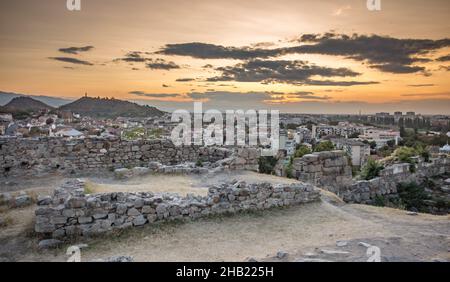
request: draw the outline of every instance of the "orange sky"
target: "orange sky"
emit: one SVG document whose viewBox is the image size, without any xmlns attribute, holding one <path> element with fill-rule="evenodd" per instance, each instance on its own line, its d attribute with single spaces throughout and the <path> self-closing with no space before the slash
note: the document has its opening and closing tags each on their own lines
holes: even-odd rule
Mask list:
<svg viewBox="0 0 450 282">
<path fill-rule="evenodd" d="M 185 56 L 153 54 L 168 44 L 199 42 L 231 47 L 253 46 L 259 43 L 269 49 L 295 46 L 292 40 L 303 34 L 314 33 L 322 34 L 331 31 L 341 34 L 373 34 L 401 39 L 427 39 L 436 40 L 450 38 L 450 2 L 445 0 L 424 1 L 410 0 L 382 1 L 382 11 L 376 12 L 367 11 L 365 0 L 337 1 L 303 1 L 299 0 L 271 1 L 260 0 L 244 1 L 171 0 L 163 1 L 133 0 L 82 0 L 82 10 L 78 12 L 67 11 L 65 0 L 16 0 L 0 2 L 0 91 L 73 98 L 77 98 L 87 92 L 92 96 L 111 97 L 138 101 L 169 109 L 176 108 L 194 100 L 186 93 L 222 93 L 214 98 L 214 105 L 230 106 L 232 100 L 237 106 L 250 107 L 256 103 L 262 107 L 278 108 L 283 111 L 312 112 L 342 112 L 355 113 L 361 110 L 369 112 L 394 109 L 419 111 L 425 113 L 450 113 L 450 82 L 447 62 L 433 60 L 450 54 L 450 48 L 441 48 L 427 54 L 428 62 L 415 62 L 413 66 L 425 67 L 427 71 L 403 74 L 379 71 L 366 61 L 325 54 L 290 54 L 264 60 L 303 60 L 320 67 L 345 68 L 361 74 L 355 77 L 311 77 L 320 80 L 349 81 L 377 81 L 377 84 L 346 86 L 321 86 L 278 82 L 272 83 L 233 81 L 205 82 L 208 78 L 220 76 L 221 72 L 217 68 L 234 66 L 246 61 L 237 59 L 202 59 Z M 148 52 L 147 59 L 160 59 L 176 64 L 180 68 L 167 70 L 146 68 L 144 63 L 130 63 L 115 60 L 132 51 Z M 63 54 L 58 48 L 93 46 L 92 50 L 75 54 Z M 50 59 L 55 57 L 67 57 L 89 62 L 93 65 L 82 65 Z M 278 92 L 268 99 L 245 96 L 242 100 L 240 93 L 263 93 Z M 290 93 L 311 92 L 315 98 L 293 97 Z M 179 78 L 196 78 L 195 82 L 176 82 Z M 137 96 L 133 90 L 151 95 Z M 209 63 L 215 68 L 202 68 Z"/>
</svg>

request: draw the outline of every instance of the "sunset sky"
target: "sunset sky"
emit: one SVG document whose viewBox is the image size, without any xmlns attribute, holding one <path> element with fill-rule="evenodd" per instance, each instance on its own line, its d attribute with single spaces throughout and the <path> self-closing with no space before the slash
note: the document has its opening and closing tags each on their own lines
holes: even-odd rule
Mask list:
<svg viewBox="0 0 450 282">
<path fill-rule="evenodd" d="M 89 96 L 112 97 L 156 106 L 166 110 L 191 107 L 193 101 L 203 101 L 208 109 L 257 108 L 278 109 L 284 112 L 317 113 L 370 113 L 381 111 L 414 111 L 426 114 L 450 114 L 450 0 L 381 0 L 382 11 L 368 11 L 365 0 L 278 0 L 165 0 L 81 0 L 82 11 L 67 11 L 66 0 L 1 0 L 0 5 L 0 91 L 75 99 L 87 92 Z"/>
</svg>

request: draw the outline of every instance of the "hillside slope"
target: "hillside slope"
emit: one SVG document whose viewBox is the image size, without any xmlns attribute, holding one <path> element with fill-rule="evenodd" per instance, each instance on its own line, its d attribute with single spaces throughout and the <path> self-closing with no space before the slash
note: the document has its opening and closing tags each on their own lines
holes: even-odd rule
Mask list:
<svg viewBox="0 0 450 282">
<path fill-rule="evenodd" d="M 154 107 L 147 106 L 143 106 L 133 103 L 116 99 L 84 97 L 83 97 L 75 101 L 60 107 L 59 110 L 64 111 L 68 111 L 86 116 L 97 118 L 133 117 L 147 117 L 160 116 L 164 114 L 163 112 Z"/>
</svg>

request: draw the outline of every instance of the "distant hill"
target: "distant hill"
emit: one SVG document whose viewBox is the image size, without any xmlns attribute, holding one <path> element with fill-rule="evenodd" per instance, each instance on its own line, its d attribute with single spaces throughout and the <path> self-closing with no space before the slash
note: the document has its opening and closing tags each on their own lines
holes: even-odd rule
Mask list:
<svg viewBox="0 0 450 282">
<path fill-rule="evenodd" d="M 60 111 L 68 111 L 86 116 L 97 118 L 105 118 L 128 117 L 145 117 L 160 116 L 165 113 L 154 107 L 143 106 L 126 101 L 115 99 L 101 98 L 83 97 L 75 101 L 59 108 Z"/>
<path fill-rule="evenodd" d="M 9 103 L 2 107 L 5 110 L 9 112 L 35 112 L 46 111 L 46 110 L 50 111 L 54 109 L 54 108 L 40 101 L 34 99 L 30 97 L 24 97 L 26 96 L 22 97 L 17 97 L 12 99 Z"/>
<path fill-rule="evenodd" d="M 73 101 L 74 100 L 70 100 L 62 98 L 53 97 L 47 96 L 29 95 L 16 93 L 0 91 L 0 105 L 3 106 L 10 102 L 13 98 L 22 97 L 29 97 L 34 99 L 35 100 L 40 101 L 52 107 L 58 107 L 64 105 Z"/>
</svg>

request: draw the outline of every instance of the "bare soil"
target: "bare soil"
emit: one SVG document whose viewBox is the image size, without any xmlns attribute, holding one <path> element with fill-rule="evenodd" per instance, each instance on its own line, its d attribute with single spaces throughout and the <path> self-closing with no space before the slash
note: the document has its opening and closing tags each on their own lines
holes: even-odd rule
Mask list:
<svg viewBox="0 0 450 282">
<path fill-rule="evenodd" d="M 90 246 L 82 251 L 82 261 L 88 261 L 120 255 L 133 256 L 136 261 L 242 261 L 253 258 L 259 261 L 302 261 L 307 260 L 328 261 L 367 261 L 366 248 L 358 243 L 363 242 L 380 247 L 383 261 L 450 261 L 450 217 L 421 214 L 415 216 L 409 215 L 406 211 L 361 205 L 346 205 L 331 193 L 322 191 L 323 195 L 321 202 L 296 207 L 222 217 L 214 217 L 186 223 L 170 223 L 131 229 L 121 234 L 88 240 L 82 240 Z M 208 185 L 235 178 L 253 182 L 269 181 L 275 183 L 283 183 L 296 181 L 287 179 L 253 173 L 242 172 L 200 176 L 181 176 L 145 177 L 122 182 L 93 178 L 89 179 L 97 189 L 107 191 L 111 190 L 132 191 L 137 189 L 186 193 L 194 192 L 203 193 Z M 0 260 L 11 261 L 67 261 L 65 252 L 69 244 L 56 250 L 40 251 L 36 248 L 38 240 L 31 235 L 34 206 L 24 209 L 12 210 L 0 215 L 11 218 L 12 222 L 6 227 L 0 227 Z M 275 256 L 280 250 L 289 253 L 285 258 L 280 259 Z M 347 246 L 337 247 L 336 241 L 347 241 Z M 46 191 L 40 185 L 25 188 Z M 328 250 L 344 252 L 336 254 Z M 54 180 L 50 183 L 57 185 L 58 181 Z M 48 192 L 54 188 L 47 185 Z"/>
</svg>

